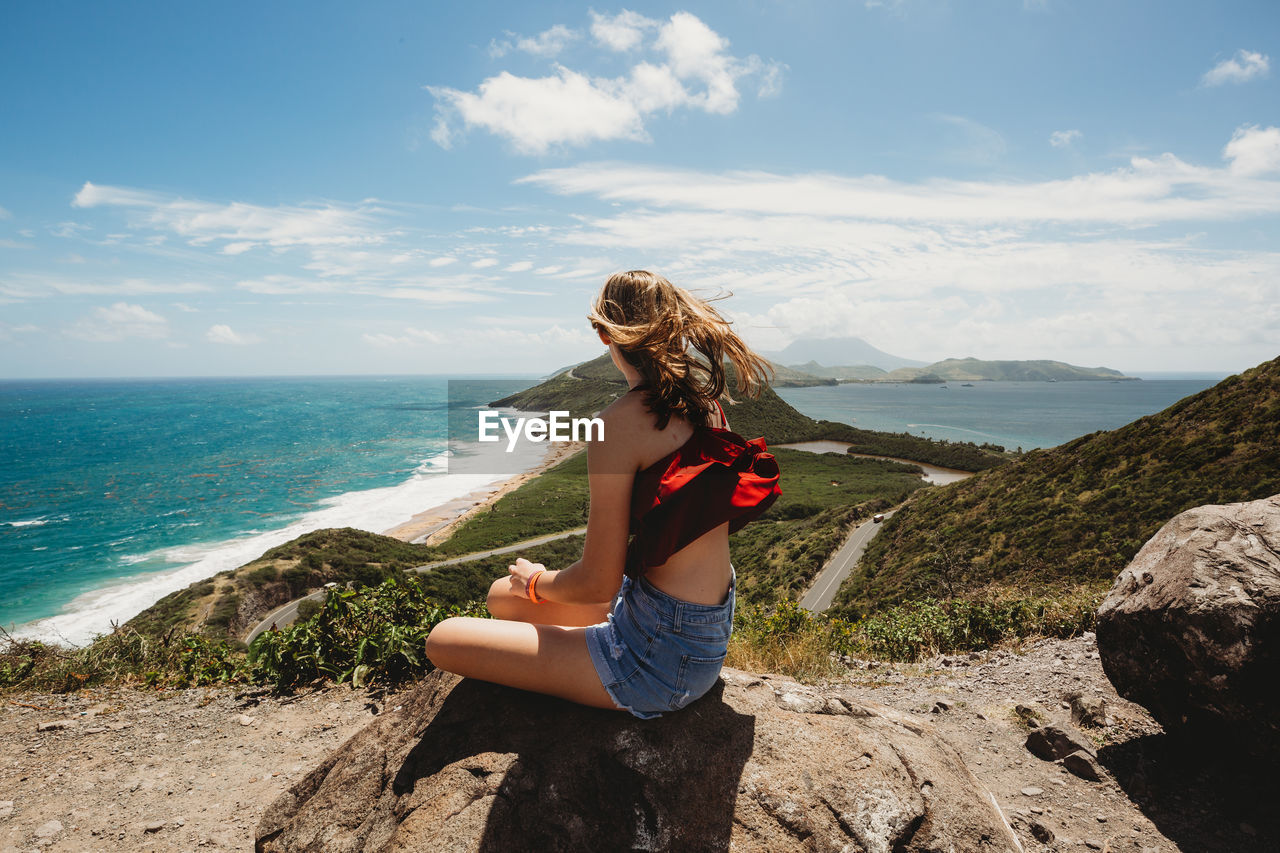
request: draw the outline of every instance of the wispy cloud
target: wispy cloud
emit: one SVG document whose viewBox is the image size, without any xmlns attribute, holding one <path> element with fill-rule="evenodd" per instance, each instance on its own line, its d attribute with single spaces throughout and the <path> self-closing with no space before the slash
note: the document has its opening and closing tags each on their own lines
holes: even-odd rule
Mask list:
<svg viewBox="0 0 1280 853">
<path fill-rule="evenodd" d="M 1075 140 L 1081 138 L 1082 134 L 1078 129 L 1069 129 L 1067 130 L 1055 131 L 1051 133 L 1049 141 L 1052 146 L 1057 148 L 1068 147 L 1073 144 Z"/>
<path fill-rule="evenodd" d="M 1239 49 L 1232 57 L 1220 62 L 1202 76 L 1201 85 L 1208 87 L 1218 86 L 1228 83 L 1241 83 L 1267 75 L 1269 71 L 1269 57 L 1261 53 Z"/>
<path fill-rule="evenodd" d="M 508 32 L 503 40 L 492 40 L 489 47 L 489 55 L 493 58 L 501 58 L 514 49 L 522 51 L 537 57 L 550 58 L 562 52 L 569 43 L 582 37 L 580 33 L 561 24 L 557 24 L 533 37 L 526 37 Z"/>
<path fill-rule="evenodd" d="M 392 348 L 415 347 L 427 344 L 438 345 L 446 342 L 446 338 L 442 335 L 430 330 L 406 327 L 400 335 L 396 335 L 388 333 L 367 333 L 362 335 L 362 339 L 367 343 L 373 346 L 383 348 Z"/>
<path fill-rule="evenodd" d="M 646 120 L 655 113 L 689 109 L 722 115 L 736 111 L 740 98 L 739 85 L 749 79 L 757 80 L 757 93 L 763 97 L 777 92 L 783 65 L 754 56 L 736 57 L 728 52 L 729 43 L 695 15 L 679 11 L 663 23 L 628 11 L 612 17 L 592 14 L 592 33 L 596 44 L 612 51 L 645 48 L 645 58 L 633 65 L 627 75 L 607 79 L 557 64 L 549 77 L 523 77 L 504 71 L 481 82 L 474 92 L 442 86 L 426 86 L 436 100 L 437 120 L 431 137 L 447 149 L 466 131 L 477 127 L 507 139 L 518 153 L 540 155 L 556 147 L 580 146 L 599 141 L 621 140 L 648 141 Z M 569 29 L 561 27 L 541 35 L 557 32 L 556 38 L 547 38 L 548 45 L 563 44 Z"/>
<path fill-rule="evenodd" d="M 353 206 L 328 203 L 305 206 L 280 206 L 270 207 L 239 202 L 221 203 L 182 198 L 145 190 L 95 184 L 87 181 L 72 201 L 77 208 L 120 207 L 135 214 L 135 225 L 173 233 L 198 246 L 220 243 L 222 253 L 236 255 L 261 246 L 284 248 L 299 246 L 343 246 L 376 243 L 383 239 L 375 225 L 375 217 L 382 209 L 372 202 Z"/>
<path fill-rule="evenodd" d="M 260 341 L 256 336 L 237 333 L 227 324 L 215 324 L 210 327 L 206 334 L 206 340 L 216 344 L 236 346 L 244 346 Z"/>
<path fill-rule="evenodd" d="M 66 336 L 92 342 L 119 342 L 130 338 L 151 339 L 166 339 L 170 333 L 168 321 L 163 317 L 139 305 L 119 302 L 107 307 L 96 307 L 92 312 L 64 330 Z"/>
</svg>

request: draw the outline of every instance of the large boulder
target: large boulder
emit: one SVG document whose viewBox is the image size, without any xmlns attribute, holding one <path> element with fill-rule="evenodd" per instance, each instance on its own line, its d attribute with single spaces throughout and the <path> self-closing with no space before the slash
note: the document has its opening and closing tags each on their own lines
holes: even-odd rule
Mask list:
<svg viewBox="0 0 1280 853">
<path fill-rule="evenodd" d="M 257 830 L 257 851 L 491 851 L 708 850 L 775 851 L 1018 851 L 1022 849 L 990 794 L 928 722 L 859 699 L 850 691 L 818 691 L 777 676 L 756 676 L 725 668 L 721 682 L 707 695 L 679 712 L 650 721 L 434 671 L 393 710 L 378 717 L 268 808 Z"/>
<path fill-rule="evenodd" d="M 1173 518 L 1149 541 L 1121 573 L 1097 612 L 1097 642 L 1103 667 L 1119 694 L 1146 707 L 1169 732 L 1195 733 L 1205 743 L 1224 743 L 1275 752 L 1280 745 L 1280 534 L 1280 496 L 1250 502 L 1197 507 Z"/>
</svg>

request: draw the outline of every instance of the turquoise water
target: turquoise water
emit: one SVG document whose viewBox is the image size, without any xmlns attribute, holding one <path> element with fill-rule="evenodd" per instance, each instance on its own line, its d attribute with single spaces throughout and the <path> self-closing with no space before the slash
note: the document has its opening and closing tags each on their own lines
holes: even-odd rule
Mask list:
<svg viewBox="0 0 1280 853">
<path fill-rule="evenodd" d="M 0 624 L 7 628 L 61 613 L 45 632 L 80 642 L 90 630 L 107 630 L 112 619 L 124 621 L 172 589 L 254 558 L 270 546 L 323 523 L 383 530 L 477 486 L 476 479 L 436 476 L 445 468 L 447 383 L 442 377 L 360 377 L 356 378 L 0 382 Z M 518 379 L 512 390 L 532 384 Z"/>
<path fill-rule="evenodd" d="M 860 384 L 778 389 L 779 396 L 809 417 L 845 422 L 864 429 L 922 435 L 929 438 L 997 444 L 1010 449 L 1051 447 L 1095 431 L 1113 429 L 1164 409 L 1179 400 L 1217 384 L 1213 379 L 1190 380 L 1090 381 L 1064 382 L 974 382 L 969 387 L 951 381 L 944 386 L 907 384 Z"/>
</svg>

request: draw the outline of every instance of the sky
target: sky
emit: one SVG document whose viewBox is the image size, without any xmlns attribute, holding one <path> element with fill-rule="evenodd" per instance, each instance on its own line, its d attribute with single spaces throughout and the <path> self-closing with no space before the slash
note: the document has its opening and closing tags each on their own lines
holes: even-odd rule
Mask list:
<svg viewBox="0 0 1280 853">
<path fill-rule="evenodd" d="M 1052 359 L 1127 371 L 1238 371 L 1280 355 L 1280 71 L 1280 3 L 1170 0 L 772 0 L 662 4 L 349 2 L 89 3 L 14 0 L 0 8 L 0 378 L 546 372 L 602 353 L 584 317 L 604 278 L 618 270 L 649 268 L 715 303 L 750 345 L 770 352 L 800 338 L 855 336 L 904 358 Z"/>
</svg>

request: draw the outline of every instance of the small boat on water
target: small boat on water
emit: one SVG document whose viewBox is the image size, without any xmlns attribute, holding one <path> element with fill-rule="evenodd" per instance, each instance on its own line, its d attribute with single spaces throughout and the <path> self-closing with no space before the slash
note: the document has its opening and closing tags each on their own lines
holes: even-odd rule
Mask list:
<svg viewBox="0 0 1280 853">
<path fill-rule="evenodd" d="M 961 383 L 963 384 L 959 387 L 973 387 L 975 386 L 971 383 Z"/>
</svg>

